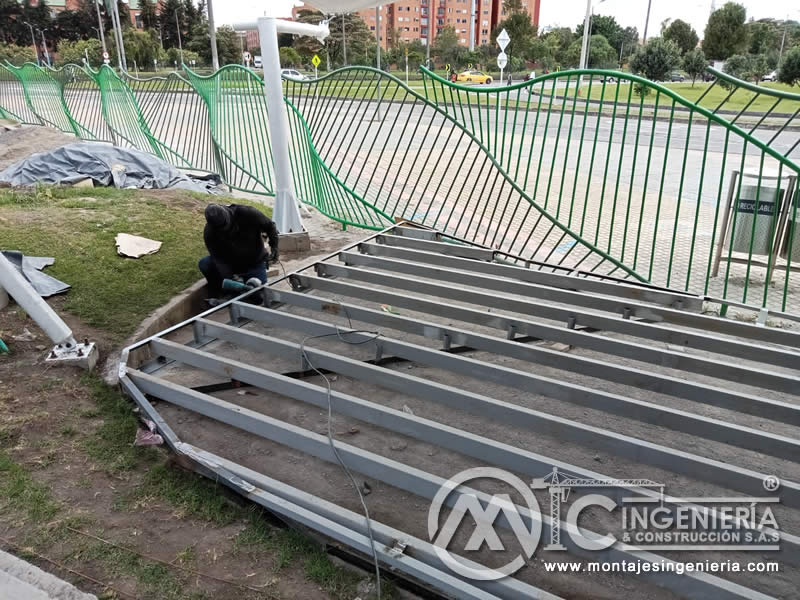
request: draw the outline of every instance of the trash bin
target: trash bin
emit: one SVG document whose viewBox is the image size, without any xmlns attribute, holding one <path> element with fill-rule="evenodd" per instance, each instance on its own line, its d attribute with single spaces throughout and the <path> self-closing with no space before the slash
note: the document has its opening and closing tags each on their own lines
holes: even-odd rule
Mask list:
<svg viewBox="0 0 800 600">
<path fill-rule="evenodd" d="M 746 184 L 742 183 L 738 199 L 735 206 L 736 214 L 731 234 L 732 238 L 732 248 L 734 252 L 750 253 L 752 239 L 752 254 L 757 255 L 768 255 L 771 251 L 782 190 L 779 189 L 777 180 L 770 181 L 763 176 L 759 187 L 758 182 L 758 174 L 745 174 L 744 178 L 755 180 L 755 185 Z M 756 215 L 756 203 L 758 213 Z M 753 224 L 755 219 L 755 228 Z"/>
<path fill-rule="evenodd" d="M 800 189 L 795 194 L 794 203 L 789 209 L 787 224 L 787 234 L 785 238 L 783 247 L 781 250 L 781 257 L 787 259 L 789 255 L 789 249 L 791 244 L 791 264 L 794 266 L 800 266 Z"/>
</svg>

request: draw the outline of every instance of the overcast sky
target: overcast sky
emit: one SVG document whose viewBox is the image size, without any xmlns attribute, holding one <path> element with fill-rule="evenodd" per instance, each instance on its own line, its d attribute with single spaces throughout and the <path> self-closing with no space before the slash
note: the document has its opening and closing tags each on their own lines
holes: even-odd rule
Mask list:
<svg viewBox="0 0 800 600">
<path fill-rule="evenodd" d="M 690 23 L 697 31 L 701 38 L 711 7 L 711 0 L 653 0 L 648 31 L 649 36 L 657 35 L 662 21 L 668 18 L 680 18 Z M 290 16 L 293 0 L 214 0 L 215 16 L 218 24 L 234 24 L 238 22 L 249 21 L 270 12 L 277 16 Z M 613 15 L 623 27 L 636 26 L 642 36 L 647 10 L 647 0 L 594 0 L 595 14 Z M 541 0 L 540 26 L 565 26 L 574 27 L 582 21 L 586 6 L 585 0 Z M 800 3 L 796 0 L 739 0 L 747 8 L 747 17 L 756 19 L 768 17 L 800 19 Z M 724 4 L 724 0 L 716 0 L 718 9 Z"/>
</svg>

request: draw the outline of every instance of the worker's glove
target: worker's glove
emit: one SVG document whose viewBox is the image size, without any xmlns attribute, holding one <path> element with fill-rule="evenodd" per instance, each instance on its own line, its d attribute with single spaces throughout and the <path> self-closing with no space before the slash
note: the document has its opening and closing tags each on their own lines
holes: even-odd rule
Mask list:
<svg viewBox="0 0 800 600">
<path fill-rule="evenodd" d="M 271 251 L 269 257 L 269 261 L 270 263 L 274 263 L 278 261 L 279 256 L 279 252 L 277 247 L 271 247 Z"/>
</svg>

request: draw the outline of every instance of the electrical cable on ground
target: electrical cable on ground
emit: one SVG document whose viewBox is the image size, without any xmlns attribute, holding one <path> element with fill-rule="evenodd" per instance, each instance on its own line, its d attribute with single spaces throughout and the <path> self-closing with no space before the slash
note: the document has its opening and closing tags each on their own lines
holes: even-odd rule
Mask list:
<svg viewBox="0 0 800 600">
<path fill-rule="evenodd" d="M 327 376 L 312 364 L 305 349 L 306 343 L 311 340 L 336 336 L 341 342 L 352 345 L 360 345 L 375 341 L 380 337 L 381 333 L 376 331 L 352 330 L 352 321 L 344 306 L 339 304 L 347 317 L 350 331 L 342 332 L 337 325 L 335 333 L 304 337 L 300 347 L 301 356 L 310 369 L 317 373 L 325 381 L 327 393 L 327 436 L 329 444 L 336 459 L 350 480 L 357 493 L 364 511 L 365 519 L 372 552 L 375 570 L 377 600 L 381 599 L 380 567 L 372 529 L 371 519 L 367 505 L 360 487 L 349 469 L 341 457 L 335 445 L 332 432 L 332 388 L 331 383 Z M 341 336 L 359 333 L 374 335 L 373 337 L 365 340 L 357 341 L 349 341 Z"/>
</svg>

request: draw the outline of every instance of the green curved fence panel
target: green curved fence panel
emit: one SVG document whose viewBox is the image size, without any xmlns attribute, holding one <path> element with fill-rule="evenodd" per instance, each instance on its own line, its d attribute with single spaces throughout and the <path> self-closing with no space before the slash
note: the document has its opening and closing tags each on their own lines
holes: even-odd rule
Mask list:
<svg viewBox="0 0 800 600">
<path fill-rule="evenodd" d="M 88 140 L 108 141 L 114 142 L 113 135 L 103 116 L 100 89 L 93 75 L 88 72 L 84 67 L 76 65 L 66 65 L 62 68 L 48 69 L 48 73 L 60 85 L 61 93 L 68 117 L 77 129 L 78 137 Z"/>
<path fill-rule="evenodd" d="M 397 219 L 409 219 L 491 247 L 545 269 L 544 263 L 596 274 L 624 277 L 775 309 L 800 308 L 795 262 L 799 251 L 798 193 L 788 188 L 800 177 L 797 161 L 800 96 L 750 84 L 709 69 L 714 78 L 692 102 L 667 87 L 628 74 L 595 70 L 559 72 L 507 87 L 470 87 L 449 82 L 423 69 L 423 93 L 418 93 L 387 73 L 366 67 L 348 67 L 312 81 L 283 80 L 288 124 L 294 186 L 299 199 L 344 224 L 379 230 Z M 233 65 L 205 77 L 191 71 L 138 79 L 105 66 L 96 72 L 73 65 L 54 71 L 27 65 L 20 68 L 0 66 L 0 114 L 30 124 L 47 124 L 86 139 L 107 140 L 156 154 L 176 166 L 217 171 L 232 188 L 269 195 L 274 193 L 268 114 L 262 81 L 253 71 Z M 776 190 L 786 209 L 776 215 Z"/>
<path fill-rule="evenodd" d="M 211 75 L 203 77 L 186 68 L 188 80 L 207 104 L 211 134 L 219 152 L 220 160 L 227 184 L 234 188 L 251 192 L 272 195 L 274 191 L 272 164 L 272 154 L 269 137 L 268 115 L 262 80 L 250 70 L 237 65 L 228 65 Z"/>
<path fill-rule="evenodd" d="M 348 67 L 315 81 L 285 80 L 286 94 L 308 123 L 313 143 L 323 161 L 342 184 L 385 214 L 414 221 L 533 260 L 553 260 L 565 265 L 591 269 L 604 274 L 620 272 L 639 279 L 643 278 L 597 246 L 582 238 L 542 209 L 505 171 L 481 140 L 442 110 L 392 76 L 378 70 L 364 67 Z"/>
<path fill-rule="evenodd" d="M 135 96 L 131 90 L 115 71 L 107 65 L 103 65 L 94 76 L 101 91 L 101 104 L 104 117 L 115 137 L 118 145 L 131 147 L 146 152 L 152 153 L 166 160 L 161 144 L 153 137 L 143 117 Z"/>
<path fill-rule="evenodd" d="M 210 121 L 206 105 L 193 86 L 176 71 L 165 76 L 136 78 L 125 72 L 120 76 L 136 100 L 136 104 L 141 114 L 142 121 L 146 124 L 148 133 L 159 146 L 165 159 L 177 167 L 214 171 L 219 171 L 210 129 Z"/>
<path fill-rule="evenodd" d="M 746 194 L 755 189 L 753 209 L 757 215 L 773 209 L 768 190 L 774 177 L 782 181 L 783 192 L 800 173 L 797 164 L 773 147 L 713 111 L 686 100 L 668 88 L 633 75 L 611 71 L 563 71 L 502 88 L 470 87 L 449 82 L 423 69 L 425 96 L 481 140 L 518 185 L 541 203 L 544 211 L 652 283 L 749 303 L 784 308 L 786 295 L 800 292 L 793 277 L 791 252 L 786 247 L 778 260 L 752 244 L 748 247 L 732 243 L 736 233 L 749 226 L 754 231 L 742 233 L 750 240 L 757 238 L 756 221 L 770 238 L 775 238 L 781 215 L 767 215 L 767 220 L 739 218 L 739 211 L 733 211 L 729 224 L 734 236 L 722 232 L 729 190 L 735 199 L 741 196 L 742 177 L 731 192 L 731 172 L 747 173 Z M 714 275 L 721 254 L 724 273 Z M 797 203 L 788 203 L 792 224 Z"/>
<path fill-rule="evenodd" d="M 12 71 L 10 67 L 0 64 L 0 109 L 6 118 L 11 118 L 25 124 L 36 125 L 42 125 L 44 124 L 33 111 L 28 101 L 23 83 Z"/>
</svg>

